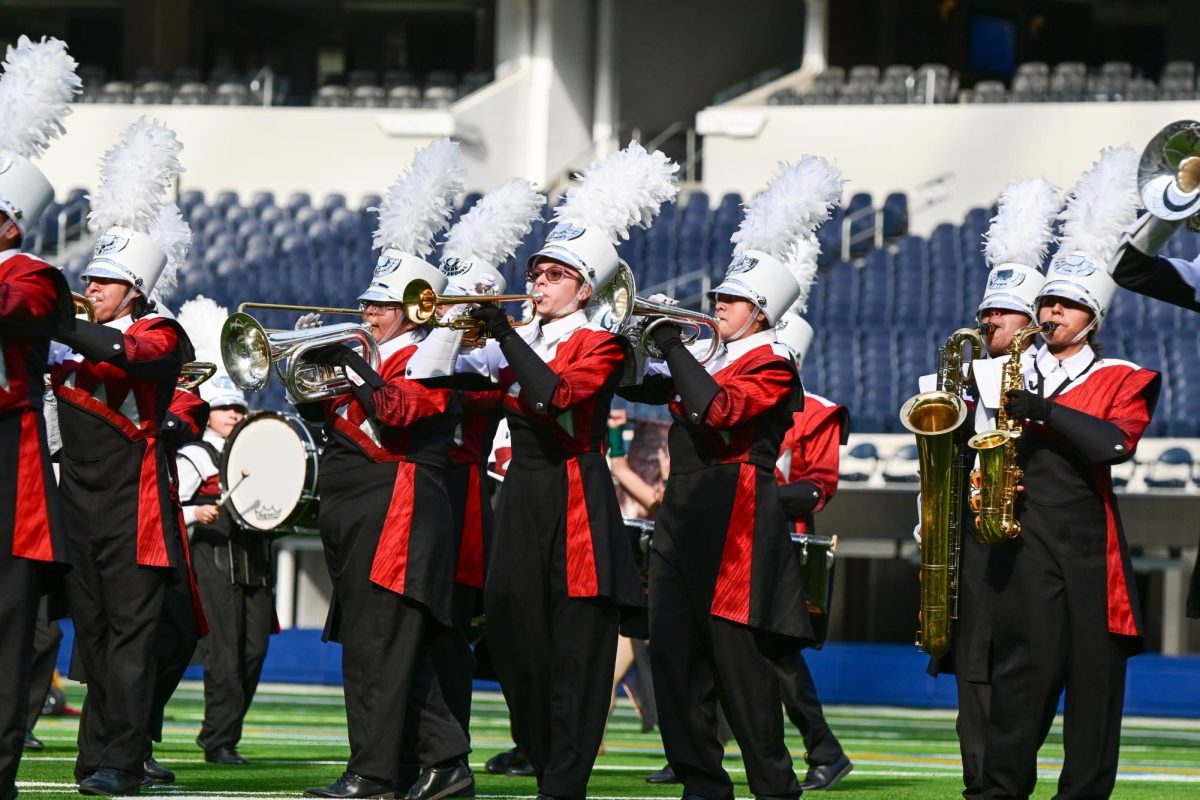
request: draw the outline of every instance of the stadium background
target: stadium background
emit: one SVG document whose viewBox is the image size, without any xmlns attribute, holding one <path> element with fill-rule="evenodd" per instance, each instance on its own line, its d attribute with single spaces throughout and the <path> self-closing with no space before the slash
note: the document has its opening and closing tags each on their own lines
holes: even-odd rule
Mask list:
<svg viewBox="0 0 1200 800">
<path fill-rule="evenodd" d="M 461 140 L 468 174 L 463 210 L 510 175 L 524 176 L 555 196 L 586 161 L 633 138 L 666 151 L 680 163 L 683 192 L 656 223 L 619 248 L 638 276 L 640 295 L 661 290 L 702 308 L 704 292 L 725 270 L 741 207 L 783 161 L 811 152 L 834 159 L 849 179 L 842 209 L 820 232 L 823 265 L 807 315 L 819 333 L 803 369 L 807 388 L 851 407 L 855 432 L 843 455 L 843 488 L 822 519 L 823 531 L 841 533 L 832 644 L 813 659 L 819 686 L 832 702 L 944 707 L 954 705 L 952 682 L 927 679 L 910 639 L 916 623 L 915 454 L 895 415 L 947 333 L 971 317 L 986 274 L 980 244 L 997 195 L 1007 180 L 1043 175 L 1066 190 L 1105 145 L 1128 142 L 1139 148 L 1167 122 L 1200 115 L 1196 84 L 1200 4 L 1190 0 L 752 0 L 78 0 L 74 2 L 0 1 L 0 44 L 24 34 L 61 36 L 81 65 L 85 92 L 42 166 L 61 193 L 32 240 L 33 250 L 77 276 L 90 251 L 86 193 L 97 184 L 99 157 L 129 122 L 144 113 L 176 129 L 185 145 L 178 199 L 195 232 L 195 244 L 172 305 L 202 293 L 231 307 L 241 300 L 349 305 L 372 271 L 370 206 L 417 149 L 440 135 Z M 1200 529 L 1200 328 L 1193 316 L 1121 291 L 1101 338 L 1107 352 L 1165 372 L 1164 393 L 1147 441 L 1118 475 L 1154 652 L 1131 662 L 1130 713 L 1200 717 L 1200 624 L 1183 617 L 1183 599 Z M 287 630 L 273 641 L 267 680 L 336 683 L 338 651 L 317 641 L 329 588 L 318 541 L 291 536 L 281 542 L 278 612 Z M 546 227 L 541 223 L 506 269 L 511 284 Z M 1186 233 L 1170 242 L 1171 255 L 1196 256 L 1200 238 Z M 283 407 L 277 388 L 254 398 L 257 407 Z"/>
</svg>

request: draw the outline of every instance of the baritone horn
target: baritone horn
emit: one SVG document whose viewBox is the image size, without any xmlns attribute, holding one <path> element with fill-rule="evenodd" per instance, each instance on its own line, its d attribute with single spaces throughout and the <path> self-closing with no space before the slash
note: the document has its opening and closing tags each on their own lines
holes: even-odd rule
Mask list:
<svg viewBox="0 0 1200 800">
<path fill-rule="evenodd" d="M 636 296 L 636 284 L 631 268 L 622 260 L 615 277 L 593 294 L 585 309 L 589 320 L 626 339 L 640 355 L 652 358 L 662 358 L 661 353 L 650 335 L 654 329 L 666 323 L 681 327 L 683 344 L 693 344 L 706 328 L 711 334 L 706 352 L 696 358 L 703 365 L 717 353 L 721 340 L 717 319 L 708 315 Z"/>
<path fill-rule="evenodd" d="M 226 371 L 237 387 L 247 391 L 258 392 L 267 387 L 273 367 L 278 374 L 291 398 L 299 402 L 316 402 L 348 392 L 351 384 L 342 368 L 316 363 L 305 358 L 311 351 L 331 345 L 345 345 L 357 350 L 373 369 L 379 369 L 380 361 L 378 346 L 365 324 L 343 323 L 302 330 L 268 329 L 246 311 L 249 307 L 309 313 L 361 315 L 358 309 L 259 303 L 242 303 L 236 312 L 225 319 L 220 338 L 221 355 Z"/>
<path fill-rule="evenodd" d="M 182 365 L 180 374 L 177 379 L 177 388 L 184 391 L 189 391 L 193 390 L 214 376 L 217 371 L 217 365 L 210 362 L 189 362 Z"/>
</svg>

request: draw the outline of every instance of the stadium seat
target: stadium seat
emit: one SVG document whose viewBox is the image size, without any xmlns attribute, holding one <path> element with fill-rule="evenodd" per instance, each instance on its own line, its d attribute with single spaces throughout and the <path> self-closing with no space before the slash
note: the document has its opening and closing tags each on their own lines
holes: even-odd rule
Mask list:
<svg viewBox="0 0 1200 800">
<path fill-rule="evenodd" d="M 1193 472 L 1194 460 L 1190 451 L 1184 447 L 1170 447 L 1162 452 L 1149 466 L 1145 481 L 1147 487 L 1165 489 L 1180 489 L 1184 488 L 1193 482 Z"/>
<path fill-rule="evenodd" d="M 877 448 L 873 443 L 863 442 L 852 447 L 840 460 L 840 480 L 850 482 L 866 482 L 876 472 L 879 457 Z"/>
<path fill-rule="evenodd" d="M 919 470 L 918 449 L 915 444 L 907 444 L 900 447 L 886 460 L 882 475 L 884 481 L 888 483 L 915 483 L 919 481 Z"/>
</svg>

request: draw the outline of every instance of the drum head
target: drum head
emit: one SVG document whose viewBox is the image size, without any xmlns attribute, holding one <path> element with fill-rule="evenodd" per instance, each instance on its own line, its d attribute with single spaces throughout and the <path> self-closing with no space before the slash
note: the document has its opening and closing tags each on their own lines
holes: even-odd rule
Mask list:
<svg viewBox="0 0 1200 800">
<path fill-rule="evenodd" d="M 223 453 L 220 474 L 222 493 L 232 491 L 226 505 L 239 524 L 251 530 L 269 531 L 288 522 L 305 496 L 309 454 L 299 433 L 288 418 L 272 413 L 261 413 L 245 419 L 231 433 Z"/>
</svg>

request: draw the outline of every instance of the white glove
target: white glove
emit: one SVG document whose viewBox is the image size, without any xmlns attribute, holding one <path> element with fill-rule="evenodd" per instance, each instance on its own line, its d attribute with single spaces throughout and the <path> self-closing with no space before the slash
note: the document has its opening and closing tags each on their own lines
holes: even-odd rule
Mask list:
<svg viewBox="0 0 1200 800">
<path fill-rule="evenodd" d="M 912 530 L 912 535 L 915 541 L 918 545 L 922 545 L 922 534 L 921 527 L 919 524 Z"/>
<path fill-rule="evenodd" d="M 445 306 L 445 312 L 441 315 L 440 320 L 445 323 L 451 322 L 465 315 L 472 309 L 477 307 L 477 304 L 471 303 L 457 303 Z"/>
<path fill-rule="evenodd" d="M 662 293 L 656 293 L 646 298 L 651 302 L 672 306 L 678 306 L 680 302 Z"/>
<path fill-rule="evenodd" d="M 296 330 L 307 330 L 323 326 L 320 313 L 309 313 L 301 316 L 297 319 L 294 328 Z"/>
</svg>

